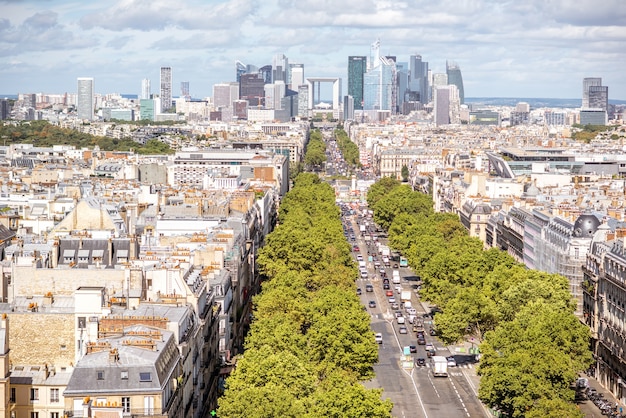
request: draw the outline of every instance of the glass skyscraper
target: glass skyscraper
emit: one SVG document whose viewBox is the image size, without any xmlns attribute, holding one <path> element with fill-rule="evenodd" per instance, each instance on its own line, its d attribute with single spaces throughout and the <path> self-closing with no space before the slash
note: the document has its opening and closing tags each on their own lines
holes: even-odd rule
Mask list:
<svg viewBox="0 0 626 418">
<path fill-rule="evenodd" d="M 412 93 L 418 93 L 420 103 L 425 104 L 429 103 L 430 97 L 430 87 L 428 73 L 428 62 L 422 61 L 421 55 L 411 55 L 409 61 L 409 88 Z M 415 94 L 409 96 L 414 96 Z"/>
<path fill-rule="evenodd" d="M 446 62 L 446 71 L 448 78 L 448 84 L 455 85 L 458 89 L 460 104 L 464 104 L 464 93 L 463 82 L 460 67 L 457 63 L 451 62 Z"/>
<path fill-rule="evenodd" d="M 364 77 L 367 67 L 367 56 L 348 56 L 348 95 L 353 97 L 354 101 L 354 110 L 363 110 L 364 100 Z"/>
</svg>

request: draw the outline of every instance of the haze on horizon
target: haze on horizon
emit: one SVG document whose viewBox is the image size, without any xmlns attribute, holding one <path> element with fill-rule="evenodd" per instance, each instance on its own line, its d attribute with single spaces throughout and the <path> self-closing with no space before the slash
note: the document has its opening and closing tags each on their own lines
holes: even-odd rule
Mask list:
<svg viewBox="0 0 626 418">
<path fill-rule="evenodd" d="M 178 2 L 159 0 L 119 0 L 111 4 L 63 0 L 0 0 L 0 56 L 4 64 L 0 69 L 0 93 L 74 93 L 77 77 L 94 77 L 97 93 L 138 94 L 144 77 L 150 79 L 153 93 L 158 91 L 160 66 L 172 66 L 174 94 L 179 93 L 180 81 L 189 81 L 192 97 L 211 97 L 213 84 L 235 80 L 235 60 L 260 67 L 271 63 L 274 55 L 284 53 L 291 63 L 304 63 L 305 77 L 340 76 L 346 93 L 348 55 L 369 55 L 371 43 L 380 38 L 382 55 L 394 55 L 400 61 L 407 61 L 410 54 L 420 54 L 434 72 L 445 72 L 445 60 L 456 61 L 462 69 L 466 97 L 526 97 L 581 98 L 583 77 L 601 77 L 611 100 L 626 100 L 626 8 L 617 0 L 592 1 L 530 0 L 525 2 L 455 1 L 430 2 L 423 0 L 388 1 L 370 0 L 223 0 L 219 1 L 185 0 Z"/>
</svg>

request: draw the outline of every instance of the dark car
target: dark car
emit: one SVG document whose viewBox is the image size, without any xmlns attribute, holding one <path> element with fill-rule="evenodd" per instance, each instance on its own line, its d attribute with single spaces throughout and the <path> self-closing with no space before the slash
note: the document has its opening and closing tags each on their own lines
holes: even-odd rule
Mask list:
<svg viewBox="0 0 626 418">
<path fill-rule="evenodd" d="M 410 345 L 409 347 L 410 353 L 416 353 L 417 351 L 417 346 L 415 345 Z"/>
<path fill-rule="evenodd" d="M 424 337 L 418 337 L 417 340 L 417 344 L 420 345 L 425 345 L 426 343 L 426 341 Z"/>
<path fill-rule="evenodd" d="M 362 292 L 361 288 L 357 288 L 356 293 L 358 294 L 356 295 L 361 295 L 362 293 Z"/>
<path fill-rule="evenodd" d="M 390 287 L 389 283 L 383 283 L 383 289 L 386 290 L 390 289 Z"/>
<path fill-rule="evenodd" d="M 429 333 L 431 336 L 435 336 L 437 334 L 435 328 L 430 328 Z"/>
<path fill-rule="evenodd" d="M 371 284 L 366 284 L 365 288 L 366 292 L 373 292 L 374 290 L 373 285 Z"/>
<path fill-rule="evenodd" d="M 368 306 L 371 308 L 376 308 L 376 302 L 374 300 L 370 300 L 368 303 Z"/>
<path fill-rule="evenodd" d="M 425 359 L 420 357 L 421 358 L 416 358 L 414 363 L 416 367 L 421 367 L 425 366 L 426 362 Z"/>
</svg>

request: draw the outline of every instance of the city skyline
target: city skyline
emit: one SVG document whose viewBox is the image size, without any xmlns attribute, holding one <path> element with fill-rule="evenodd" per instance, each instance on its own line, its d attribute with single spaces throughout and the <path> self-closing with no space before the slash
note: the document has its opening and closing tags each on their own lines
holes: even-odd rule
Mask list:
<svg viewBox="0 0 626 418">
<path fill-rule="evenodd" d="M 108 6 L 64 0 L 24 1 L 0 0 L 0 53 L 5 64 L 0 69 L 0 94 L 76 92 L 76 79 L 82 77 L 95 78 L 96 93 L 141 94 L 142 80 L 147 79 L 157 86 L 161 67 L 172 67 L 172 96 L 179 96 L 181 82 L 189 82 L 190 95 L 198 98 L 211 96 L 213 84 L 236 81 L 235 61 L 260 67 L 271 64 L 275 55 L 284 54 L 289 63 L 304 64 L 304 77 L 341 77 L 344 81 L 343 95 L 347 94 L 348 56 L 368 56 L 371 43 L 380 38 L 382 56 L 392 55 L 407 63 L 410 55 L 419 54 L 434 73 L 446 73 L 446 61 L 456 62 L 462 70 L 466 97 L 534 97 L 581 98 L 581 80 L 586 77 L 601 77 L 604 85 L 609 86 L 609 99 L 626 100 L 626 73 L 622 70 L 626 57 L 626 12 L 617 0 L 610 0 L 600 3 L 533 0 L 500 8 L 483 0 L 471 3 L 410 1 L 395 3 L 379 1 L 336 1 L 331 8 L 322 2 L 277 0 L 260 3 L 244 0 L 228 0 L 215 4 L 198 1 L 168 2 L 157 0 L 121 1 Z"/>
</svg>

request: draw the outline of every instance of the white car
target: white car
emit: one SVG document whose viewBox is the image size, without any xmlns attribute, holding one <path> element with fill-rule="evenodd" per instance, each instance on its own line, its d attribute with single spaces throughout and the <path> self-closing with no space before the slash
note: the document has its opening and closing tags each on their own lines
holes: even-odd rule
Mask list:
<svg viewBox="0 0 626 418">
<path fill-rule="evenodd" d="M 400 316 L 395 319 L 397 319 L 397 323 L 400 324 L 405 324 L 405 318 L 402 316 Z"/>
<path fill-rule="evenodd" d="M 383 338 L 381 333 L 376 333 L 375 336 L 375 340 L 378 344 L 382 344 L 383 342 Z"/>
<path fill-rule="evenodd" d="M 389 303 L 393 303 L 392 304 L 396 302 L 396 301 L 395 297 L 389 297 Z"/>
</svg>

